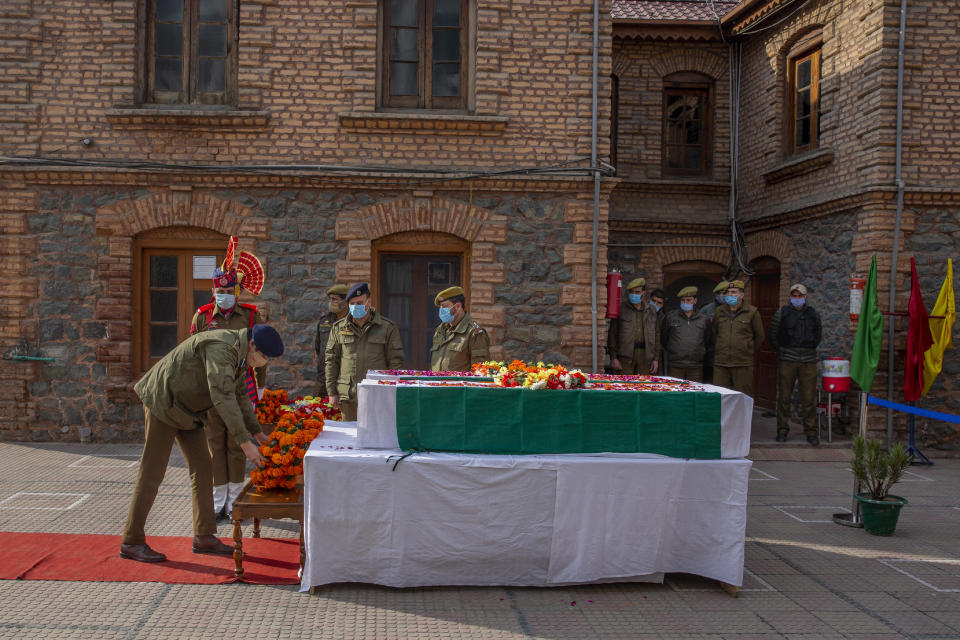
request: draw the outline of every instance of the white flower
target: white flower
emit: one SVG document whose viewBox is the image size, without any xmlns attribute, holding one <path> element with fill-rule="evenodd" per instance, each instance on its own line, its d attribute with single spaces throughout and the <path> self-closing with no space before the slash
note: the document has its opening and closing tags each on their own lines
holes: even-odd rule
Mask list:
<svg viewBox="0 0 960 640">
<path fill-rule="evenodd" d="M 542 389 L 546 388 L 547 382 L 545 379 L 541 379 L 530 386 L 531 389 Z"/>
</svg>

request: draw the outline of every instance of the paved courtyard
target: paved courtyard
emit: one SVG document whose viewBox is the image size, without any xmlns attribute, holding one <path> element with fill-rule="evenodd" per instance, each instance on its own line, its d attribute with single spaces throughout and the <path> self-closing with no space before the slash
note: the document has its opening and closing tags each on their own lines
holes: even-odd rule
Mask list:
<svg viewBox="0 0 960 640">
<path fill-rule="evenodd" d="M 768 444 L 769 421 L 758 414 L 752 454 L 744 587 L 735 599 L 710 580 L 669 573 L 664 584 L 617 584 L 556 588 L 440 588 L 396 589 L 354 584 L 323 586 L 314 595 L 298 593 L 297 588 L 236 584 L 215 586 L 41 581 L 0 581 L 0 637 L 9 638 L 443 638 L 531 638 L 584 640 L 594 638 L 960 638 L 960 460 L 937 458 L 933 467 L 913 467 L 894 492 L 909 499 L 894 537 L 877 537 L 832 523 L 831 514 L 849 509 L 852 481 L 843 440 L 836 437 L 832 446 L 809 447 L 798 434 L 786 445 Z M 135 476 L 139 445 L 0 443 L 0 531 L 120 534 Z M 148 525 L 148 535 L 191 536 L 189 491 L 183 460 L 175 454 Z M 296 537 L 295 523 L 266 521 L 264 536 Z M 232 526 L 223 523 L 218 534 L 229 539 Z"/>
</svg>

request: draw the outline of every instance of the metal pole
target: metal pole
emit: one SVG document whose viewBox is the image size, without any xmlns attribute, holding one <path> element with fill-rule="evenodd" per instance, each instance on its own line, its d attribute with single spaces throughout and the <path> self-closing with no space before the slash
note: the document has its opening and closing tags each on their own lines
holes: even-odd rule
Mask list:
<svg viewBox="0 0 960 640">
<path fill-rule="evenodd" d="M 862 490 L 860 483 L 855 476 L 854 480 L 851 513 L 839 513 L 833 514 L 833 521 L 837 524 L 854 527 L 862 527 L 859 502 L 856 497 Z M 867 394 L 861 391 L 860 398 L 860 408 L 859 433 L 860 437 L 866 439 L 867 431 Z"/>
<path fill-rule="evenodd" d="M 600 190 L 600 175 L 598 159 L 598 78 L 599 50 L 599 0 L 594 0 L 593 6 L 594 10 L 593 36 L 592 101 L 591 164 L 594 180 L 594 200 L 592 228 L 591 259 L 591 331 L 592 369 L 593 373 L 598 373 L 598 319 L 597 308 L 598 246 L 599 224 Z"/>
</svg>

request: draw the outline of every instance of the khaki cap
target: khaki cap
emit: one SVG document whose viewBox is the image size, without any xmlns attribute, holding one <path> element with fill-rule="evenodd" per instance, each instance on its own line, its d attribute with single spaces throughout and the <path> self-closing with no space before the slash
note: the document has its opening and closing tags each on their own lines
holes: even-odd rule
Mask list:
<svg viewBox="0 0 960 640">
<path fill-rule="evenodd" d="M 439 292 L 435 298 L 435 306 L 439 307 L 442 302 L 450 298 L 460 295 L 465 295 L 464 290 L 458 286 L 453 286 Z"/>
<path fill-rule="evenodd" d="M 797 291 L 803 295 L 807 295 L 807 288 L 803 284 L 797 283 L 792 285 L 790 289 L 790 293 Z"/>
<path fill-rule="evenodd" d="M 633 278 L 627 285 L 626 288 L 628 291 L 635 288 L 644 287 L 646 282 L 644 277 Z"/>
<path fill-rule="evenodd" d="M 326 293 L 328 295 L 337 295 L 343 297 L 347 296 L 348 290 L 347 285 L 343 284 L 335 284 L 328 289 Z"/>
<path fill-rule="evenodd" d="M 713 289 L 713 293 L 724 293 L 729 285 L 728 281 L 725 280 L 718 283 L 716 287 Z"/>
<path fill-rule="evenodd" d="M 741 280 L 734 280 L 729 282 L 727 288 L 737 288 L 741 289 L 741 290 L 745 288 L 745 283 Z"/>
<path fill-rule="evenodd" d="M 695 297 L 698 295 L 698 288 L 694 286 L 688 286 L 681 289 L 677 294 L 679 298 L 688 297 L 688 296 Z"/>
</svg>

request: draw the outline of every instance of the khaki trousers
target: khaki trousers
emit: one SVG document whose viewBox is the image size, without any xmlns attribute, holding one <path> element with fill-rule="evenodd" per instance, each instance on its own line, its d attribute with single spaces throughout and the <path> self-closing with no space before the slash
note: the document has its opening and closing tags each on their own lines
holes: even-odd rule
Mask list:
<svg viewBox="0 0 960 640">
<path fill-rule="evenodd" d="M 358 405 L 356 400 L 340 400 L 340 408 L 343 415 L 343 421 L 357 421 L 357 413 Z"/>
<path fill-rule="evenodd" d="M 214 408 L 207 412 L 207 422 L 204 429 L 212 461 L 212 474 L 214 487 L 232 483 L 239 483 L 244 481 L 246 473 L 246 455 L 230 434 L 220 415 Z"/>
<path fill-rule="evenodd" d="M 177 443 L 186 461 L 191 481 L 194 535 L 211 535 L 216 533 L 216 524 L 213 506 L 211 460 L 203 429 L 178 429 L 159 420 L 144 406 L 145 426 L 145 441 L 136 482 L 127 517 L 122 543 L 136 545 L 145 544 L 145 524 L 165 475 L 173 443 Z"/>
<path fill-rule="evenodd" d="M 752 365 L 746 366 L 731 367 L 714 364 L 713 377 L 713 384 L 719 386 L 732 389 L 753 397 L 754 393 L 753 386 L 753 372 L 754 368 Z"/>
<path fill-rule="evenodd" d="M 697 382 L 703 382 L 703 366 L 691 367 L 671 366 L 669 368 L 669 376 Z"/>
<path fill-rule="evenodd" d="M 817 363 L 813 362 L 795 362 L 780 360 L 778 364 L 777 425 L 778 434 L 787 434 L 789 430 L 791 401 L 795 381 L 799 382 L 800 410 L 804 432 L 807 437 L 817 435 L 815 397 L 818 374 Z"/>
</svg>

